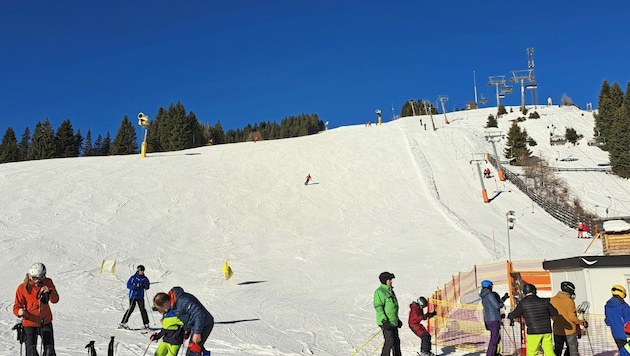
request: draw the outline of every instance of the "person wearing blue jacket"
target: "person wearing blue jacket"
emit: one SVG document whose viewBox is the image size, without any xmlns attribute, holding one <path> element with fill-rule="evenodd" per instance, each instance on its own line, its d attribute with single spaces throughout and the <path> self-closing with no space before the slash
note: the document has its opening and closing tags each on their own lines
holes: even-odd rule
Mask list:
<svg viewBox="0 0 630 356">
<path fill-rule="evenodd" d="M 479 295 L 481 299 L 483 307 L 484 321 L 486 329 L 490 331 L 490 336 L 486 356 L 494 356 L 498 354 L 498 346 L 500 342 L 500 328 L 502 316 L 501 310 L 504 306 L 504 301 L 510 296 L 506 293 L 502 298 L 495 292 L 493 292 L 493 282 L 489 280 L 484 280 L 481 284 L 481 289 Z"/>
<path fill-rule="evenodd" d="M 129 290 L 129 308 L 125 313 L 119 326 L 122 329 L 129 329 L 127 324 L 129 319 L 137 304 L 141 314 L 144 328 L 150 329 L 148 316 L 144 301 L 144 291 L 149 289 L 150 283 L 148 278 L 144 274 L 146 268 L 142 265 L 138 265 L 136 273 L 130 277 L 127 283 L 127 287 Z"/>
<path fill-rule="evenodd" d="M 624 329 L 624 325 L 628 322 L 630 322 L 630 306 L 625 302 L 626 292 L 625 286 L 615 285 L 611 289 L 612 297 L 605 303 L 605 323 L 610 327 L 612 335 L 619 349 L 623 348 L 627 342 L 627 338 Z"/>
<path fill-rule="evenodd" d="M 174 287 L 167 293 L 157 293 L 153 300 L 154 306 L 157 311 L 161 313 L 169 310 L 184 323 L 185 328 L 190 330 L 191 335 L 190 337 L 186 356 L 199 356 L 205 351 L 204 344 L 208 338 L 214 326 L 214 317 L 194 295 L 184 292 L 183 288 L 179 287 Z"/>
</svg>

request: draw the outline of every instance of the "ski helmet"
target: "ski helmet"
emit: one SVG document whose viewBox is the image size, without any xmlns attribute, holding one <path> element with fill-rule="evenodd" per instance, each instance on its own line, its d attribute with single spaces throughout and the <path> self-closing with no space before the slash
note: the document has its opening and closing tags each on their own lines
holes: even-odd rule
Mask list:
<svg viewBox="0 0 630 356">
<path fill-rule="evenodd" d="M 37 278 L 44 278 L 46 275 L 46 268 L 44 264 L 39 262 L 38 263 L 34 263 L 29 269 L 28 273 L 32 279 L 34 277 Z"/>
<path fill-rule="evenodd" d="M 395 278 L 394 274 L 392 273 L 387 272 L 383 272 L 379 275 L 379 279 L 382 284 L 386 284 L 386 281 L 391 279 Z"/>
<path fill-rule="evenodd" d="M 427 300 L 424 296 L 420 296 L 416 301 L 420 306 L 422 308 L 426 307 L 428 305 L 428 301 Z"/>
<path fill-rule="evenodd" d="M 626 290 L 623 286 L 619 285 L 614 285 L 611 289 L 612 295 L 614 296 L 618 296 L 622 298 L 625 298 L 626 296 Z"/>
<path fill-rule="evenodd" d="M 483 280 L 481 283 L 481 287 L 484 288 L 488 288 L 493 286 L 493 282 L 489 280 Z"/>
<path fill-rule="evenodd" d="M 568 281 L 563 281 L 560 286 L 562 291 L 571 294 L 569 295 L 574 295 L 575 293 L 575 286 L 572 282 Z"/>
<path fill-rule="evenodd" d="M 624 332 L 628 335 L 630 335 L 630 322 L 626 322 L 628 323 L 625 323 L 624 328 Z"/>
<path fill-rule="evenodd" d="M 531 284 L 525 284 L 523 287 L 523 294 L 527 295 L 528 294 L 536 294 L 536 289 L 535 285 Z"/>
</svg>

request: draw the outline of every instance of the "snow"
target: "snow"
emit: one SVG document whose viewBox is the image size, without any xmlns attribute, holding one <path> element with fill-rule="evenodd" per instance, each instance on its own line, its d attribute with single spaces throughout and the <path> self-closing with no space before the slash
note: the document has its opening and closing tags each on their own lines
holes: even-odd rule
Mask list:
<svg viewBox="0 0 630 356">
<path fill-rule="evenodd" d="M 399 119 L 382 125 L 342 127 L 306 137 L 215 146 L 160 154 L 44 160 L 0 165 L 3 213 L 0 217 L 1 262 L 0 350 L 5 354 L 18 354 L 19 346 L 11 329 L 16 320 L 12 313 L 14 293 L 32 262 L 44 262 L 60 294 L 60 302 L 53 307 L 57 355 L 83 354 L 89 341 L 94 340 L 98 354 L 106 354 L 110 336 L 116 336 L 116 355 L 143 355 L 149 344 L 147 335 L 115 330 L 128 304 L 125 282 L 141 263 L 152 283 L 149 296 L 177 285 L 200 298 L 218 322 L 205 346 L 216 355 L 350 355 L 378 331 L 372 301 L 381 271 L 395 273 L 394 286 L 401 306 L 400 317 L 406 322 L 409 303 L 421 295 L 429 296 L 459 271 L 470 271 L 474 265 L 507 260 L 510 252 L 513 260 L 556 259 L 582 255 L 591 241 L 576 238 L 576 231 L 551 218 L 510 183 L 483 179 L 492 202 L 484 203 L 475 162 L 493 149 L 484 137 L 486 119 L 496 108 L 447 113 L 450 124 L 444 124 L 443 115 L 433 116 L 438 130 L 432 132 L 428 116 Z M 593 168 L 608 161 L 607 153 L 585 143 L 593 136 L 593 114 L 571 107 L 538 107 L 541 118 L 520 123 L 539 144 L 531 150 L 549 160 L 552 166 Z M 586 208 L 603 216 L 630 216 L 630 183 L 605 172 L 562 172 L 557 172 Z M 550 124 L 562 132 L 568 125 L 584 136 L 579 145 L 549 146 Z M 405 325 L 401 330 L 402 352 L 409 355 L 419 349 L 420 341 Z M 103 260 L 117 260 L 117 275 L 98 274 Z M 516 219 L 508 251 L 506 212 L 514 210 Z M 515 107 L 513 113 L 499 119 L 499 129 L 507 133 L 511 120 L 521 115 Z M 228 258 L 235 274 L 227 283 L 222 278 L 221 267 Z M 379 334 L 359 355 L 370 355 L 383 338 Z M 142 324 L 138 310 L 130 318 L 132 328 Z M 594 243 L 587 255 L 601 254 L 601 244 Z M 158 314 L 150 314 L 151 325 L 158 325 Z M 309 172 L 314 180 L 306 187 L 303 182 Z M 496 144 L 501 154 L 505 139 Z M 158 343 L 148 346 L 151 355 Z M 418 125 L 421 117 L 428 130 Z M 577 160 L 561 161 L 570 156 Z"/>
<path fill-rule="evenodd" d="M 630 231 L 630 224 L 623 220 L 610 220 L 608 221 L 604 221 L 603 224 L 604 231 L 609 232 L 621 232 Z"/>
</svg>

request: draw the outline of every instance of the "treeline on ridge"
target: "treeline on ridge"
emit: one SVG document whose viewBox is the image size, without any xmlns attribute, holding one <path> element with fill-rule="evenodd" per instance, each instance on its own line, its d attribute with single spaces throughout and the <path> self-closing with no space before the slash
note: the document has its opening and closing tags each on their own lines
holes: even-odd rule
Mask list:
<svg viewBox="0 0 630 356">
<path fill-rule="evenodd" d="M 210 145 L 260 140 L 269 140 L 309 135 L 325 130 L 325 125 L 316 114 L 303 114 L 283 118 L 280 123 L 267 121 L 253 125 L 249 124 L 242 129 L 224 131 L 219 120 L 213 125 L 200 123 L 193 111 L 187 113 L 181 101 L 166 108 L 159 107 L 156 117 L 150 120 L 147 133 L 147 152 L 166 152 Z M 7 128 L 0 143 L 0 163 L 57 158 L 88 156 L 124 155 L 139 153 L 138 135 L 134 124 L 125 114 L 112 141 L 109 130 L 104 136 L 99 133 L 95 139 L 90 129 L 83 137 L 80 129 L 74 130 L 70 119 L 64 120 L 55 132 L 48 118 L 41 122 L 37 122 L 33 132 L 26 126 L 19 140 L 12 126 Z"/>
</svg>

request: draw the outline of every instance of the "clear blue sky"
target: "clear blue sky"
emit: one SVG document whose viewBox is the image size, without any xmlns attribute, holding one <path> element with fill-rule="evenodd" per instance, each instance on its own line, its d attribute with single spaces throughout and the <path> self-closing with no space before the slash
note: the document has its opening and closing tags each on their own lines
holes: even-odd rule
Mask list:
<svg viewBox="0 0 630 356">
<path fill-rule="evenodd" d="M 55 129 L 67 118 L 85 134 L 90 128 L 94 137 L 109 131 L 114 136 L 124 115 L 134 120 L 141 110 L 152 118 L 159 108 L 179 101 L 203 123 L 213 124 L 219 119 L 225 129 L 244 127 L 247 123 L 277 120 L 302 113 L 316 113 L 332 127 L 375 121 L 374 109 L 380 108 L 386 121 L 392 118 L 392 103 L 397 115 L 406 100 L 422 98 L 435 102 L 439 95 L 448 95 L 447 110 L 464 107 L 467 101 L 474 101 L 473 70 L 476 74 L 478 90 L 495 105 L 494 88 L 487 85 L 489 75 L 511 75 L 512 70 L 527 69 L 527 48 L 533 46 L 539 105 L 551 96 L 556 104 L 564 93 L 583 109 L 588 101 L 595 107 L 602 80 L 617 81 L 625 89 L 630 77 L 630 27 L 628 23 L 629 3 L 625 1 L 467 1 L 297 0 L 197 1 L 31 1 L 12 0 L 0 2 L 0 135 L 11 125 L 19 137 L 27 125 L 32 131 L 36 123 L 49 118 Z M 520 105 L 520 88 L 516 85 L 514 92 L 503 100 L 506 105 Z M 527 91 L 527 105 L 532 101 Z"/>
</svg>

